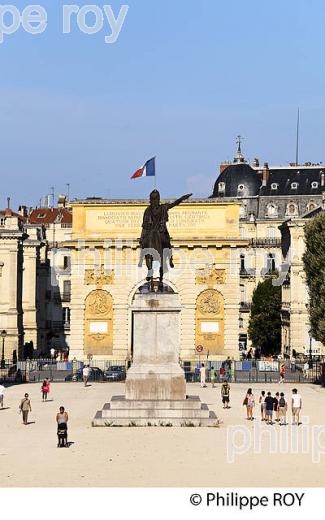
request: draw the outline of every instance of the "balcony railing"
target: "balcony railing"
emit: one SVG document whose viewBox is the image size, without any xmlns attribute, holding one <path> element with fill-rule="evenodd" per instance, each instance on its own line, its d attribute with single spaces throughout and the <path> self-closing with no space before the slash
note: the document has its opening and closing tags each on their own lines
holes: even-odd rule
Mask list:
<svg viewBox="0 0 325 520">
<path fill-rule="evenodd" d="M 257 239 L 251 239 L 251 246 L 256 247 L 277 247 L 277 248 L 281 247 L 281 239 L 275 238 L 259 238 Z"/>
<path fill-rule="evenodd" d="M 245 269 L 240 269 L 240 277 L 242 278 L 246 278 L 255 277 L 256 275 L 256 271 L 257 270 L 248 268 L 250 269 L 243 268 Z"/>
<path fill-rule="evenodd" d="M 71 292 L 67 291 L 69 292 L 63 292 L 62 297 L 62 301 L 65 302 L 70 302 L 71 300 Z"/>
<path fill-rule="evenodd" d="M 251 303 L 247 302 L 240 302 L 240 311 L 243 312 L 250 312 L 251 308 Z"/>
</svg>

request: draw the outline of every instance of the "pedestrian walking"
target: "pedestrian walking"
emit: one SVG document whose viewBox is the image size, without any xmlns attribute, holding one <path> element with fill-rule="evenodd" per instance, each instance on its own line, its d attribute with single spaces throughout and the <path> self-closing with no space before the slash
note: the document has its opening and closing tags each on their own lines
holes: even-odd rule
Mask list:
<svg viewBox="0 0 325 520">
<path fill-rule="evenodd" d="M 43 402 L 47 400 L 48 395 L 50 391 L 50 384 L 48 379 L 45 379 L 42 384 L 41 388 L 42 396 L 42 400 Z"/>
<path fill-rule="evenodd" d="M 303 366 L 303 375 L 305 379 L 308 378 L 309 374 L 309 364 L 307 361 Z"/>
<path fill-rule="evenodd" d="M 2 385 L 0 385 L 0 404 L 1 408 L 3 408 L 4 402 L 4 397 L 5 387 Z"/>
<path fill-rule="evenodd" d="M 213 367 L 211 367 L 210 372 L 210 378 L 212 386 L 212 388 L 215 388 L 215 385 L 217 377 L 216 369 Z"/>
<path fill-rule="evenodd" d="M 298 392 L 296 388 L 292 390 L 292 397 L 291 401 L 292 411 L 292 424 L 295 425 L 299 425 L 300 411 L 301 413 L 302 403 L 302 398 L 300 394 Z"/>
<path fill-rule="evenodd" d="M 265 397 L 265 390 L 261 391 L 261 396 L 260 394 L 259 400 L 261 416 L 261 421 L 265 421 L 266 419 L 265 408 L 266 410 Z"/>
<path fill-rule="evenodd" d="M 280 368 L 280 379 L 279 383 L 284 383 L 285 373 L 285 366 L 283 363 Z"/>
<path fill-rule="evenodd" d="M 265 406 L 266 420 L 267 424 L 273 424 L 273 419 L 274 403 L 274 399 L 271 394 L 271 392 L 268 392 L 266 397 L 265 400 Z"/>
<path fill-rule="evenodd" d="M 29 394 L 27 393 L 25 393 L 24 398 L 21 400 L 20 407 L 19 407 L 23 417 L 23 424 L 26 425 L 28 424 L 28 415 L 32 410 L 31 406 L 31 402 L 29 398 Z"/>
<path fill-rule="evenodd" d="M 278 404 L 279 424 L 282 425 L 286 425 L 287 423 L 286 417 L 287 411 L 287 403 L 283 392 L 281 392 Z"/>
<path fill-rule="evenodd" d="M 86 365 L 83 369 L 83 378 L 84 386 L 86 387 L 87 385 L 90 373 L 90 369 L 89 365 Z"/>
<path fill-rule="evenodd" d="M 222 384 L 221 389 L 221 394 L 223 406 L 224 409 L 226 409 L 230 408 L 229 404 L 230 400 L 230 386 L 227 380 L 225 379 Z"/>
<path fill-rule="evenodd" d="M 255 399 L 251 388 L 249 388 L 243 402 L 243 405 L 246 406 L 247 418 L 248 420 L 252 420 L 254 419 L 253 415 L 253 411 L 255 404 Z"/>
<path fill-rule="evenodd" d="M 202 388 L 207 386 L 206 383 L 206 372 L 205 365 L 202 363 L 200 370 L 200 376 L 201 386 Z"/>
</svg>

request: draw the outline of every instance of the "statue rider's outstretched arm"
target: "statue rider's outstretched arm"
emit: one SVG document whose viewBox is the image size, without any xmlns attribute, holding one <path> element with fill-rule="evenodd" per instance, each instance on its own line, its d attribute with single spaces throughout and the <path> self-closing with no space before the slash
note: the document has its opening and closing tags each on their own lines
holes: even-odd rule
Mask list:
<svg viewBox="0 0 325 520">
<path fill-rule="evenodd" d="M 173 202 L 172 203 L 166 204 L 167 208 L 170 209 L 180 204 L 184 201 L 191 197 L 192 196 L 192 192 L 191 194 L 187 194 L 181 197 Z"/>
</svg>

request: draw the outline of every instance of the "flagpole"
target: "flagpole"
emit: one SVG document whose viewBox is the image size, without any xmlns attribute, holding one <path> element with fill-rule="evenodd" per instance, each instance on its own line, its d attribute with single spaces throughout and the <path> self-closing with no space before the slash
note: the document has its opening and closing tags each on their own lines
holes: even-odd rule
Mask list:
<svg viewBox="0 0 325 520">
<path fill-rule="evenodd" d="M 157 189 L 157 181 L 156 177 L 157 173 L 156 162 L 157 158 L 156 160 L 156 155 L 155 157 L 155 169 L 154 184 L 154 189 Z"/>
</svg>

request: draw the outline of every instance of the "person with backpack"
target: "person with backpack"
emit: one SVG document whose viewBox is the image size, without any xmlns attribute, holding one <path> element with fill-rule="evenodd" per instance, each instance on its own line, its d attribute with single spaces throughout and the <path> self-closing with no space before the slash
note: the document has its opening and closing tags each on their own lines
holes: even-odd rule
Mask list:
<svg viewBox="0 0 325 520">
<path fill-rule="evenodd" d="M 279 417 L 280 425 L 286 425 L 287 423 L 286 419 L 287 409 L 288 408 L 286 400 L 282 391 L 280 394 L 280 397 L 278 403 L 278 413 Z"/>
<path fill-rule="evenodd" d="M 227 380 L 225 379 L 222 384 L 221 389 L 221 394 L 223 406 L 224 410 L 225 409 L 231 408 L 229 407 L 230 395 L 230 386 Z"/>
<path fill-rule="evenodd" d="M 274 399 L 273 397 L 274 403 L 274 410 L 276 414 L 276 422 L 279 422 L 279 418 L 278 405 L 280 395 L 279 392 L 276 392 Z"/>
</svg>

